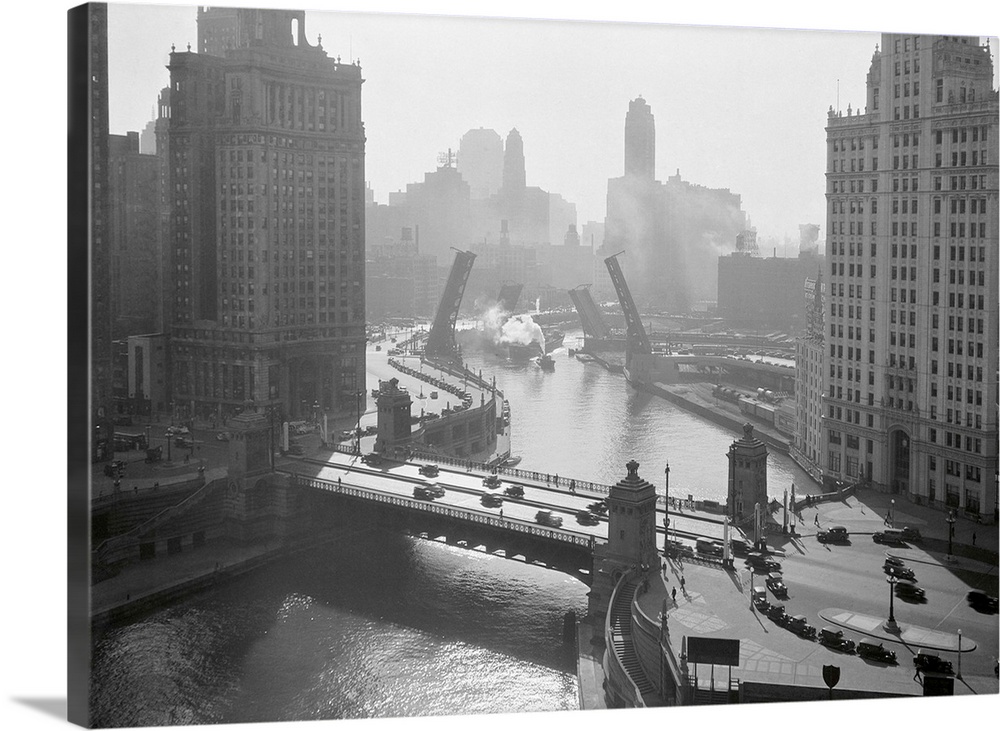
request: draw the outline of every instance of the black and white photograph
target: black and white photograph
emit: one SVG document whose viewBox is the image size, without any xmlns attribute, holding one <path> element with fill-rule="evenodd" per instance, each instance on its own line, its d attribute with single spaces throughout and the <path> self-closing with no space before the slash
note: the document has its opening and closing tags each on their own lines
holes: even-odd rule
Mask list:
<svg viewBox="0 0 1000 731">
<path fill-rule="evenodd" d="M 998 377 L 1000 373 L 1000 74 L 996 11 L 880 14 L 864 21 L 829 11 L 811 19 L 733 6 L 645 14 L 633 7 L 425 4 L 243 3 L 102 3 L 63 7 L 68 61 L 52 72 L 51 88 L 67 85 L 67 165 L 67 250 L 48 245 L 67 277 L 49 281 L 31 238 L 11 312 L 31 308 L 43 280 L 68 293 L 49 316 L 67 329 L 67 417 L 46 365 L 11 414 L 24 473 L 36 478 L 67 421 L 67 499 L 56 482 L 12 504 L 9 562 L 28 561 L 44 522 L 27 517 L 66 503 L 67 545 L 51 562 L 52 583 L 68 571 L 57 610 L 67 690 L 42 698 L 28 669 L 9 692 L 21 727 L 58 717 L 91 728 L 358 722 L 434 728 L 709 724 L 981 724 L 996 714 L 998 691 Z M 45 359 L 47 337 L 34 329 L 24 348 Z M 8 140 L 35 137 L 26 118 Z"/>
</svg>

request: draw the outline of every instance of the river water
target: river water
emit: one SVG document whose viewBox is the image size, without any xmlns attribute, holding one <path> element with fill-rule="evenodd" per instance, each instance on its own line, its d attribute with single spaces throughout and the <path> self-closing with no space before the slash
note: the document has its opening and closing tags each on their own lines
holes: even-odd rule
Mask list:
<svg viewBox="0 0 1000 731">
<path fill-rule="evenodd" d="M 567 575 L 457 548 L 373 529 L 361 529 L 321 548 L 280 560 L 215 589 L 143 617 L 108 628 L 95 639 L 92 707 L 95 726 L 116 726 L 414 716 L 574 709 L 578 706 L 573 645 L 562 642 L 562 618 L 567 611 L 585 614 L 587 587 Z M 640 474 L 662 488 L 664 463 L 671 462 L 671 494 L 724 500 L 727 469 L 726 452 L 735 435 L 659 399 L 630 390 L 622 377 L 572 358 L 562 349 L 555 352 L 556 372 L 547 374 L 533 365 L 510 365 L 490 355 L 469 354 L 470 368 L 493 374 L 511 404 L 513 452 L 524 457 L 520 467 L 611 484 L 623 477 L 628 459 L 640 461 Z M 808 478 L 784 455 L 770 455 L 769 492 L 777 498 L 790 483 L 807 484 Z"/>
</svg>

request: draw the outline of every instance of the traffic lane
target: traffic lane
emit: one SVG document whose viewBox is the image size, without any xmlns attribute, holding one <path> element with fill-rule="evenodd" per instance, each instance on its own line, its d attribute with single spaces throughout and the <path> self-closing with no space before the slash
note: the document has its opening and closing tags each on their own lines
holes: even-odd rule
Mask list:
<svg viewBox="0 0 1000 731">
<path fill-rule="evenodd" d="M 300 469 L 306 465 L 286 465 L 286 470 L 335 483 L 339 477 L 342 484 L 361 487 L 392 495 L 418 500 L 413 494 L 413 488 L 424 482 L 423 476 L 406 475 L 407 481 L 400 481 L 397 474 L 394 479 L 388 479 L 383 471 L 366 467 L 359 462 L 355 465 L 345 464 L 310 465 L 311 469 Z M 438 484 L 445 488 L 445 497 L 435 499 L 434 503 L 499 517 L 499 508 L 487 508 L 481 504 L 482 494 L 487 491 L 485 487 L 453 484 L 437 479 Z M 535 515 L 546 504 L 535 501 L 503 497 L 504 518 L 536 524 Z M 553 514 L 564 518 L 561 530 L 605 539 L 607 530 L 604 522 L 594 526 L 585 526 L 577 523 L 572 515 L 553 509 Z"/>
<path fill-rule="evenodd" d="M 868 536 L 858 536 L 852 545 L 823 544 L 807 539 L 801 546 L 802 552 L 790 550 L 782 568 L 789 591 L 788 604 L 819 621 L 818 611 L 830 607 L 839 607 L 864 614 L 888 617 L 890 585 L 882 568 L 885 556 L 884 546 L 863 540 Z M 979 644 L 977 651 L 963 654 L 963 668 L 980 675 L 989 675 L 993 670 L 992 660 L 999 637 L 995 616 L 977 613 L 965 601 L 966 586 L 943 567 L 921 565 L 916 572 L 917 584 L 926 591 L 926 603 L 907 601 L 896 595 L 893 600 L 894 614 L 898 622 L 951 633 L 959 631 Z M 898 643 L 893 643 L 899 657 L 916 651 Z"/>
</svg>

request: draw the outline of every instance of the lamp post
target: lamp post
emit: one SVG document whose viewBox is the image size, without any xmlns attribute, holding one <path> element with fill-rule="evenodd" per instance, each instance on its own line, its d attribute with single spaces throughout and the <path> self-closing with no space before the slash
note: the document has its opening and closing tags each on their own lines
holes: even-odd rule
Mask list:
<svg viewBox="0 0 1000 731">
<path fill-rule="evenodd" d="M 885 627 L 886 630 L 894 632 L 898 630 L 894 615 L 894 590 L 898 580 L 895 575 L 890 574 L 886 579 L 886 580 L 890 587 L 889 593 L 890 597 L 889 617 Z"/>
<path fill-rule="evenodd" d="M 890 503 L 890 527 L 894 529 L 895 513 L 894 508 L 895 500 L 891 498 Z"/>
<path fill-rule="evenodd" d="M 664 526 L 665 533 L 664 552 L 665 556 L 667 556 L 669 544 L 669 525 L 670 521 L 669 516 L 669 476 L 670 470 L 669 463 L 668 460 L 665 464 L 665 503 Z"/>
<path fill-rule="evenodd" d="M 953 546 L 952 544 L 954 532 L 954 525 L 956 521 L 954 510 L 950 510 L 948 518 L 946 520 L 949 526 L 948 535 L 948 552 L 947 557 L 949 561 L 953 559 L 952 550 Z"/>
<path fill-rule="evenodd" d="M 357 420 L 355 433 L 356 441 L 356 449 L 355 447 L 356 454 L 361 455 L 361 446 L 360 442 L 361 438 L 360 420 L 361 416 L 361 399 L 363 392 L 359 390 L 356 393 L 356 402 Z"/>
<path fill-rule="evenodd" d="M 958 649 L 957 666 L 956 679 L 962 680 L 961 666 L 962 646 L 962 630 L 958 628 L 957 632 L 958 638 Z"/>
</svg>

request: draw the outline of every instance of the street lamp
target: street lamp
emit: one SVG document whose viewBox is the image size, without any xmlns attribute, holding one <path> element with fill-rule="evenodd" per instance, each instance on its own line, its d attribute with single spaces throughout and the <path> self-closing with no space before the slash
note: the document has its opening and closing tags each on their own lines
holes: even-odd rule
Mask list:
<svg viewBox="0 0 1000 731">
<path fill-rule="evenodd" d="M 356 454 L 361 455 L 361 446 L 360 442 L 361 438 L 360 420 L 361 416 L 361 398 L 365 392 L 359 391 L 356 392 L 356 409 L 357 413 L 356 436 Z"/>
<path fill-rule="evenodd" d="M 890 595 L 890 602 L 889 617 L 885 627 L 888 631 L 896 631 L 898 630 L 894 616 L 894 592 L 895 586 L 898 582 L 898 578 L 894 575 L 891 574 L 885 578 L 890 587 L 889 593 Z"/>
<path fill-rule="evenodd" d="M 665 503 L 664 526 L 665 533 L 664 554 L 667 556 L 669 544 L 669 525 L 670 521 L 669 516 L 669 475 L 670 471 L 669 462 L 665 462 Z"/>
<path fill-rule="evenodd" d="M 948 535 L 948 560 L 952 560 L 952 544 L 954 532 L 954 525 L 956 521 L 954 510 L 950 510 L 948 518 L 946 520 L 949 526 Z"/>
<path fill-rule="evenodd" d="M 895 513 L 894 508 L 895 500 L 891 498 L 890 503 L 890 527 L 894 529 Z"/>
<path fill-rule="evenodd" d="M 958 647 L 957 668 L 956 679 L 962 680 L 961 666 L 962 644 L 962 630 L 958 628 L 957 632 L 958 638 Z"/>
</svg>

